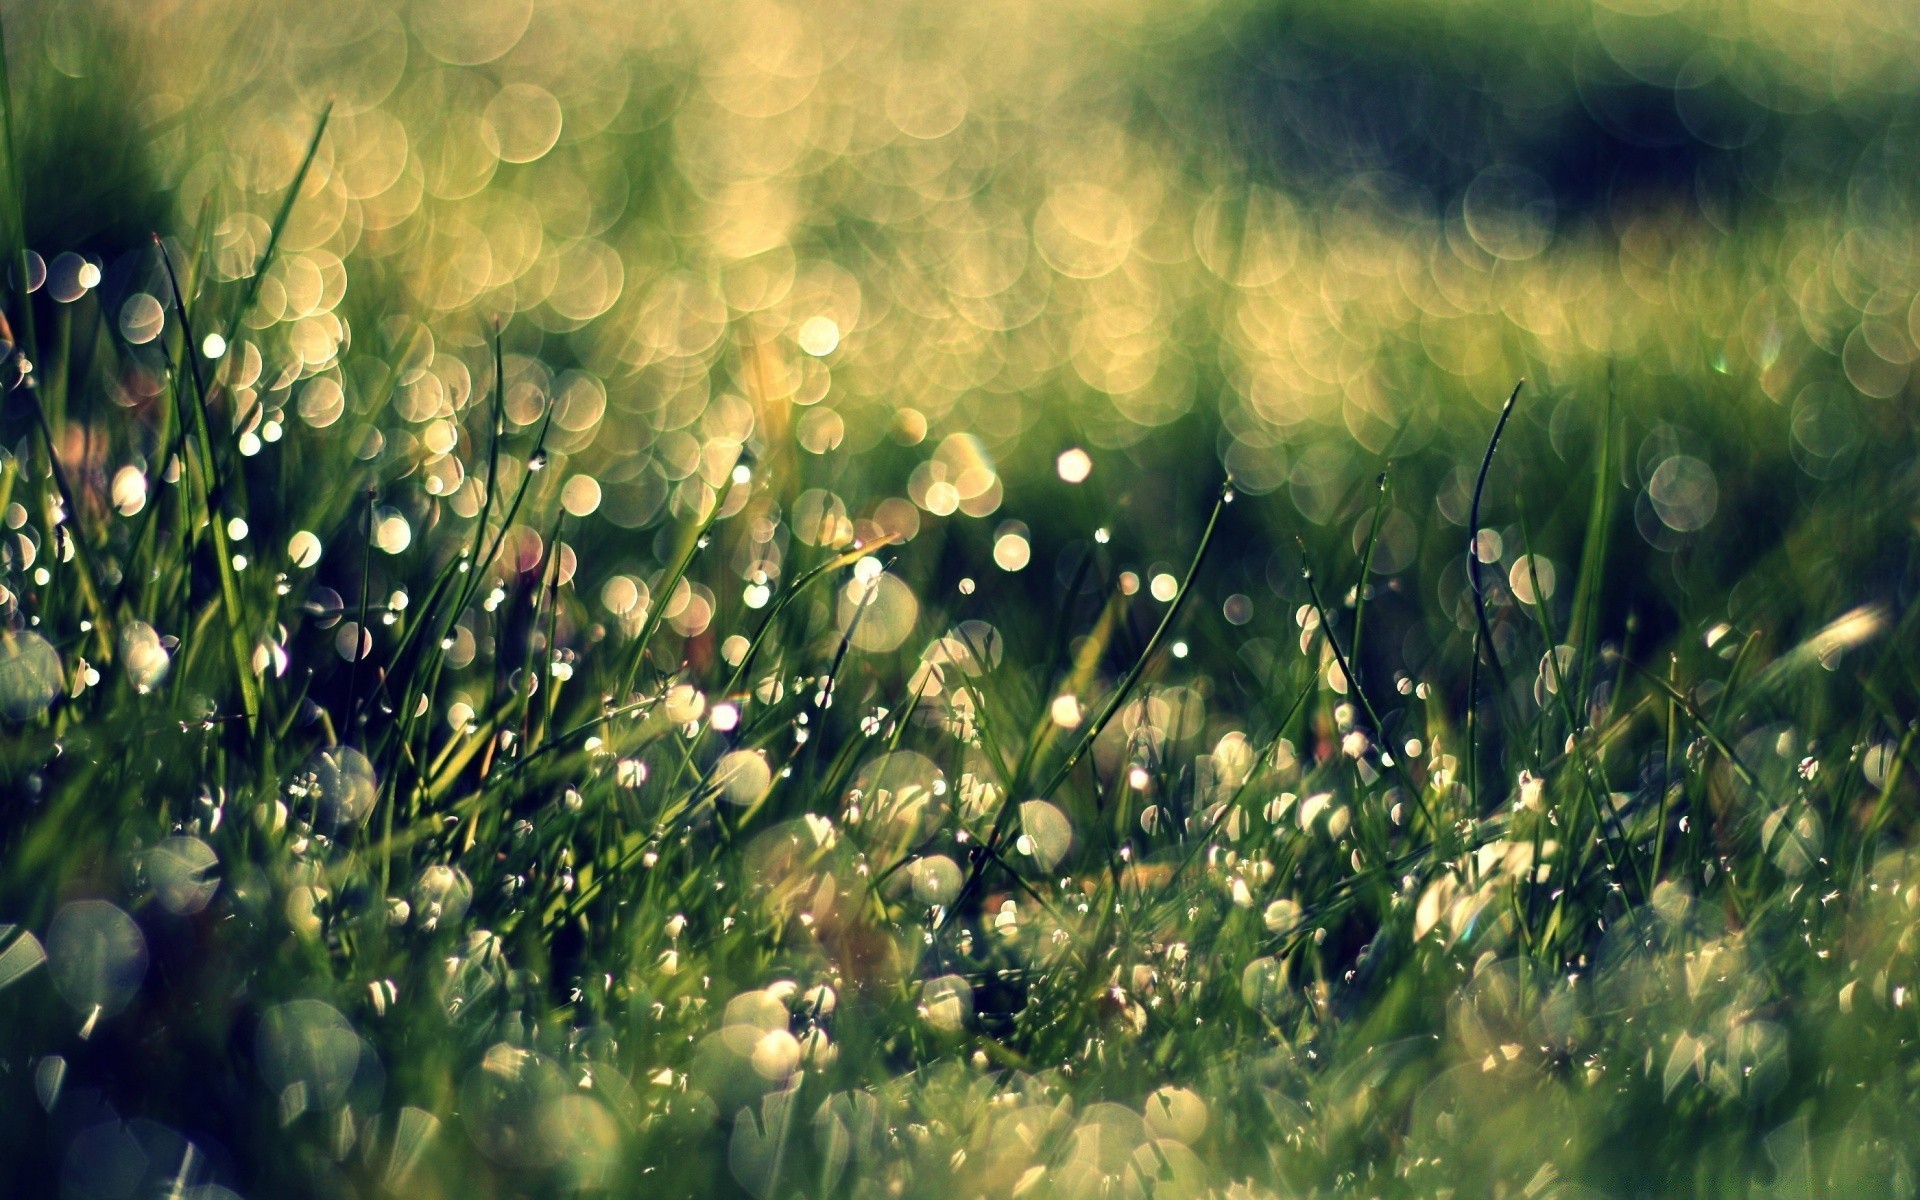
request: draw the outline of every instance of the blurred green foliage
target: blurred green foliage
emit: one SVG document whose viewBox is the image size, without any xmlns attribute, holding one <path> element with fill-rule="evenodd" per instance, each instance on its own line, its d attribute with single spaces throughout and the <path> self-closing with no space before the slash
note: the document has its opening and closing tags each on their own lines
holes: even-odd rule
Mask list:
<svg viewBox="0 0 1920 1200">
<path fill-rule="evenodd" d="M 506 0 L 108 5 L 7 4 L 9 281 L 0 445 L 0 1176 L 24 1194 L 107 1197 L 653 1194 L 787 1196 L 1912 1196 L 1915 966 L 1913 362 L 1920 359 L 1913 182 L 1920 28 L 1909 4 L 1590 2 L 719 6 Z"/>
</svg>

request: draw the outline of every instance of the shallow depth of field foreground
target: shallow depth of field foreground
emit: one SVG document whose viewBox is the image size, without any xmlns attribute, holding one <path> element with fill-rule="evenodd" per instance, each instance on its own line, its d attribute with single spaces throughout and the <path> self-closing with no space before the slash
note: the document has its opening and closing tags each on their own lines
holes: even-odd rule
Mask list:
<svg viewBox="0 0 1920 1200">
<path fill-rule="evenodd" d="M 976 4 L 658 0 L 0 0 L 0 1193 L 66 1200 L 609 1197 L 1118 1200 L 1860 1198 L 1920 1195 L 1920 408 L 1920 9 L 1902 0 L 983 0 Z"/>
</svg>

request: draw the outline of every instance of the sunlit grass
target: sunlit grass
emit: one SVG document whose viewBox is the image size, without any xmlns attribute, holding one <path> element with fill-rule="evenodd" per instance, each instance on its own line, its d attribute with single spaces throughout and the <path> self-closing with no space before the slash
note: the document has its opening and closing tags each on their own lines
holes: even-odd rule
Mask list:
<svg viewBox="0 0 1920 1200">
<path fill-rule="evenodd" d="M 1371 1196 L 1913 1195 L 1914 1185 L 1913 546 L 1914 224 L 1898 164 L 1913 91 L 1896 69 L 1915 32 L 1895 11 L 1551 4 L 1499 33 L 1530 55 L 1528 111 L 1585 104 L 1630 76 L 1697 125 L 1702 88 L 1737 85 L 1757 130 L 1739 147 L 1703 123 L 1689 179 L 1578 191 L 1514 142 L 1424 178 L 1417 158 L 1327 164 L 1264 151 L 1243 120 L 1276 67 L 1262 9 L 996 5 L 963 14 L 487 3 L 482 4 L 10 14 L 7 350 L 0 422 L 0 1176 L 25 1194 L 136 1195 Z M 1285 14 L 1324 63 L 1397 29 L 1442 94 L 1489 51 L 1450 9 Z M 58 138 L 110 165 L 123 201 L 71 186 Z M 1288 75 L 1284 116 L 1304 130 L 1329 96 Z"/>
</svg>

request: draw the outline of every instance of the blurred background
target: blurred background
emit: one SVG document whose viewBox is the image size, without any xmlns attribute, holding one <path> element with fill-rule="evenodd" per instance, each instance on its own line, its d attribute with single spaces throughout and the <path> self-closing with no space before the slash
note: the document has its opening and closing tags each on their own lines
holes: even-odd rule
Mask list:
<svg viewBox="0 0 1920 1200">
<path fill-rule="evenodd" d="M 1920 7 L 1909 0 L 1316 0 L 849 2 L 1 0 L 43 380 L 65 379 L 60 452 L 121 552 L 162 461 L 168 337 L 180 322 L 149 237 L 156 230 L 209 295 L 243 292 L 291 184 L 303 179 L 272 266 L 231 342 L 198 344 L 253 505 L 238 528 L 283 587 L 255 575 L 265 666 L 300 683 L 286 719 L 303 750 L 322 744 L 320 712 L 355 712 L 356 660 L 388 633 L 340 621 L 357 596 L 404 612 L 487 504 L 514 494 L 541 428 L 549 480 L 508 540 L 498 588 L 461 613 L 427 735 L 445 748 L 526 682 L 537 649 L 568 668 L 661 605 L 660 675 L 723 676 L 779 584 L 855 540 L 896 539 L 857 638 L 836 749 L 866 707 L 976 653 L 938 635 L 964 619 L 1007 664 L 994 703 L 1037 716 L 1108 581 L 1138 598 L 1094 648 L 1103 687 L 1126 669 L 1176 592 L 1225 480 L 1236 494 L 1150 698 L 1094 751 L 1100 772 L 1165 767 L 1177 804 L 1207 794 L 1192 755 L 1281 729 L 1276 680 L 1296 641 L 1332 693 L 1349 684 L 1316 628 L 1302 566 L 1342 621 L 1369 595 L 1358 673 L 1378 698 L 1418 696 L 1436 732 L 1465 712 L 1477 620 L 1466 560 L 1475 480 L 1502 402 L 1526 380 L 1473 533 L 1516 709 L 1546 713 L 1582 562 L 1596 570 L 1597 637 L 1657 665 L 1664 650 L 1790 646 L 1844 612 L 1906 611 L 1916 589 L 1913 365 L 1920 357 Z M 123 1021 L 91 1046 L 115 1100 L 186 1124 L 240 1035 L 209 1015 L 201 1054 L 166 1060 Z M 821 671 L 852 622 L 846 591 L 808 611 L 776 671 Z M 446 1038 L 440 1026 L 385 1047 L 401 1091 L 452 1111 L 452 1090 L 406 1057 Z M 481 846 L 461 909 L 511 908 L 515 864 Z M 1756 702 L 1751 748 L 1789 781 L 1802 750 Z M 499 401 L 515 441 L 494 475 L 485 471 L 496 328 L 505 352 Z M 213 954 L 168 1020 L 243 991 Z M 731 519 L 685 582 L 664 571 L 715 506 Z M 1311 710 L 1302 763 L 1335 757 L 1352 715 Z M 1636 758 L 1635 804 L 1665 796 L 1676 744 Z M 33 928 L 53 888 L 14 878 L 6 917 Z M 581 601 L 535 629 L 540 584 L 551 577 Z M 1413 699 L 1373 731 L 1381 748 L 1410 745 Z M 152 765 L 185 809 L 195 765 Z M 325 955 L 288 936 L 271 950 L 321 974 Z M 982 987 L 980 1021 L 1013 1020 L 1014 1002 Z M 1587 541 L 1599 495 L 1616 498 L 1617 526 Z M 18 392 L 0 410 L 10 440 L 31 428 Z M 68 865 L 67 890 L 90 895 L 92 862 Z M 181 722 L 179 745 L 239 737 Z M 233 867 L 238 906 L 270 891 Z M 214 711 L 199 693 L 168 699 L 196 720 Z M 277 1170 L 271 1129 L 244 1152 Z M 1509 773 L 1467 804 L 1502 804 Z M 1366 951 L 1349 928 L 1328 962 Z M 734 983 L 766 972 L 743 950 Z M 1536 1126 L 1523 1098 L 1507 1125 Z"/>
<path fill-rule="evenodd" d="M 1722 593 L 1797 520 L 1794 491 L 1848 486 L 1904 433 L 1916 331 L 1912 166 L 1920 156 L 1920 10 L 1900 2 L 1604 0 L 1129 3 L 736 5 L 440 0 L 304 4 L 10 3 L 7 32 L 29 196 L 25 221 L 54 295 L 123 315 L 133 297 L 159 294 L 147 231 L 203 240 L 215 277 L 247 271 L 324 107 L 333 115 L 278 264 L 228 369 L 263 430 L 303 425 L 355 450 L 368 478 L 407 479 L 392 501 L 415 524 L 478 502 L 444 426 L 486 391 L 488 327 L 505 321 L 512 422 L 529 428 L 555 405 L 555 448 L 599 486 L 600 571 L 700 500 L 735 448 L 779 464 L 819 514 L 985 553 L 1014 534 L 1043 568 L 1096 524 L 1136 516 L 1139 566 L 1181 560 L 1225 471 L 1261 505 L 1266 538 L 1239 545 L 1213 599 L 1290 597 L 1295 531 L 1329 553 L 1355 554 L 1372 523 L 1374 476 L 1399 460 L 1372 570 L 1389 578 L 1427 561 L 1442 615 L 1458 609 L 1464 572 L 1439 569 L 1460 545 L 1472 475 L 1499 402 L 1525 376 L 1516 467 L 1496 470 L 1489 503 L 1509 566 L 1529 537 L 1550 557 L 1584 519 L 1587 487 L 1560 483 L 1590 461 L 1609 394 L 1623 416 L 1621 461 L 1640 539 L 1620 552 L 1655 615 L 1701 585 Z M 1798 575 L 1818 589 L 1844 546 L 1814 536 Z M 1083 449 L 1086 484 L 1065 494 L 1055 457 Z M 133 344 L 125 404 L 154 390 Z M 1000 585 L 1055 588 L 1048 569 Z M 910 557 L 937 575 L 942 549 Z M 351 343 L 377 353 L 341 367 Z"/>
</svg>

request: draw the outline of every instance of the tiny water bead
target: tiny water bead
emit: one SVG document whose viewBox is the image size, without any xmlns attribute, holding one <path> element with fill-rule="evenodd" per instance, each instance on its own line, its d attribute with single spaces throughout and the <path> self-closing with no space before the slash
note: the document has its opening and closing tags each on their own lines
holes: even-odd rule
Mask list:
<svg viewBox="0 0 1920 1200">
<path fill-rule="evenodd" d="M 75 1011 L 85 1016 L 89 1026 L 97 1017 L 117 1015 L 133 998 L 145 977 L 148 963 L 147 941 L 139 926 L 121 909 L 101 899 L 69 902 L 59 910 L 47 930 L 45 950 L 49 972 L 59 993 Z"/>
<path fill-rule="evenodd" d="M 1017 840 L 1017 848 L 1021 854 L 1030 856 L 1041 871 L 1049 871 L 1064 859 L 1073 842 L 1072 824 L 1059 807 L 1047 801 L 1037 799 L 1023 802 L 1019 810 L 1021 832 Z"/>
<path fill-rule="evenodd" d="M 167 313 L 159 306 L 159 302 L 144 292 L 137 292 L 121 305 L 121 318 L 119 324 L 121 335 L 135 346 L 143 346 L 159 336 L 159 331 L 167 322 Z"/>
<path fill-rule="evenodd" d="M 906 873 L 916 902 L 928 906 L 943 906 L 951 903 L 959 893 L 963 880 L 959 866 L 949 857 L 936 855 L 915 860 Z"/>
<path fill-rule="evenodd" d="M 975 999 L 973 986 L 963 976 L 948 973 L 928 981 L 922 988 L 918 1011 L 929 1026 L 942 1033 L 957 1033 L 964 1029 L 973 1016 Z"/>
<path fill-rule="evenodd" d="M 737 750 L 722 756 L 712 772 L 712 786 L 720 797 L 729 803 L 738 806 L 753 806 L 766 796 L 773 783 L 773 772 L 764 752 L 752 750 Z"/>
<path fill-rule="evenodd" d="M 568 514 L 577 518 L 585 517 L 597 511 L 601 504 L 603 495 L 601 484 L 593 476 L 581 474 L 571 477 L 562 489 L 561 505 Z"/>
<path fill-rule="evenodd" d="M 136 691 L 143 694 L 154 690 L 168 674 L 172 660 L 168 647 L 155 629 L 144 622 L 134 621 L 124 626 L 121 631 L 119 649 L 127 680 Z"/>
<path fill-rule="evenodd" d="M 802 350 L 817 358 L 823 358 L 833 353 L 840 345 L 842 334 L 840 327 L 833 318 L 825 315 L 816 315 L 806 319 L 799 327 L 796 338 Z"/>
<path fill-rule="evenodd" d="M 463 869 L 447 864 L 432 864 L 421 872 L 412 892 L 409 912 L 426 929 L 455 926 L 465 916 L 473 896 L 473 886 Z"/>
<path fill-rule="evenodd" d="M 109 493 L 114 509 L 122 516 L 130 517 L 138 514 L 145 508 L 148 501 L 149 485 L 145 472 L 136 466 L 129 465 L 120 468 L 114 475 L 110 485 Z"/>
<path fill-rule="evenodd" d="M 996 565 L 1006 572 L 1016 572 L 1024 569 L 1031 560 L 1031 547 L 1025 526 L 1016 524 L 1005 528 L 996 537 L 993 549 L 993 558 Z"/>
<path fill-rule="evenodd" d="M 18 631 L 0 629 L 0 715 L 12 722 L 26 721 L 43 713 L 64 690 L 64 677 L 59 654 L 44 636 L 30 630 Z"/>
<path fill-rule="evenodd" d="M 220 885 L 217 873 L 219 858 L 210 846 L 199 838 L 190 836 L 175 836 L 163 840 L 143 856 L 141 864 L 161 906 L 175 915 L 188 915 L 202 911 L 212 900 Z"/>
<path fill-rule="evenodd" d="M 361 824 L 370 815 L 378 798 L 378 787 L 372 763 L 361 751 L 348 746 L 337 746 L 315 752 L 287 784 L 286 791 L 289 802 L 315 817 L 323 827 L 330 829 Z"/>
<path fill-rule="evenodd" d="M 522 0 L 291 11 L 243 55 L 199 53 L 200 22 L 46 5 L 21 44 L 66 87 L 121 86 L 141 120 L 192 285 L 180 306 L 150 252 L 115 262 L 28 254 L 20 293 L 40 295 L 37 366 L 8 362 L 12 414 L 53 421 L 49 455 L 0 453 L 0 759 L 54 899 L 0 932 L 0 987 L 70 1044 L 17 1045 L 73 1195 L 228 1200 L 186 1166 L 191 1144 L 142 1114 L 195 1104 L 196 1047 L 228 1047 L 217 1129 L 194 1163 L 262 1163 L 296 1190 L 696 1191 L 731 1172 L 757 1196 L 1574 1193 L 1606 1177 L 1607 1138 L 1553 1142 L 1540 1129 L 1666 1127 L 1766 1138 L 1785 1062 L 1811 1162 L 1840 1161 L 1803 1025 L 1894 1045 L 1914 897 L 1903 802 L 1913 786 L 1905 720 L 1847 708 L 1892 668 L 1846 653 L 1901 628 L 1844 537 L 1782 550 L 1833 610 L 1802 616 L 1765 575 L 1720 597 L 1772 458 L 1799 472 L 1773 505 L 1821 512 L 1825 487 L 1876 495 L 1899 443 L 1898 398 L 1913 388 L 1906 208 L 1849 140 L 1872 124 L 1912 39 L 1845 13 L 1789 19 L 1778 4 L 1695 55 L 1687 23 L 1611 11 L 1577 24 L 1590 58 L 1670 92 L 1683 124 L 1771 162 L 1810 103 L 1842 141 L 1827 168 L 1790 153 L 1796 202 L 1820 219 L 1772 227 L 1731 256 L 1709 234 L 1717 186 L 1675 205 L 1574 203 L 1520 165 L 1465 163 L 1451 208 L 1406 195 L 1397 173 L 1254 181 L 1185 126 L 1195 108 L 1134 60 L 1217 58 L 1287 94 L 1346 79 L 1343 51 L 1305 78 L 1237 24 L 1154 10 L 1100 12 L 1101 54 L 1072 52 L 1085 13 L 825 22 L 767 7 L 608 8 L 590 20 Z M 128 1018 L 33 978 L 49 911 L 97 893 L 154 941 Z M 1617 366 L 1621 427 L 1646 440 L 1617 467 L 1630 519 L 1671 585 L 1635 590 L 1640 632 L 1621 640 L 1616 600 L 1647 548 L 1592 572 L 1580 529 Z M 1553 391 L 1518 415 L 1477 499 L 1483 398 L 1524 359 Z M 98 55 L 122 43 L 208 67 L 209 92 L 147 96 L 151 80 Z M 1428 1030 L 1418 1050 L 1349 1036 L 1383 995 Z M 1765 416 L 1744 438 L 1685 385 L 1697 369 Z M 1229 468 L 1218 537 L 1187 578 L 1209 480 Z M 339 96 L 308 172 L 299 97 Z M 1533 1113 L 1488 1151 L 1457 1113 Z M 1855 502 L 1806 528 L 1904 531 Z M 1780 98 L 1724 138 L 1723 94 Z M 1304 534 L 1328 600 L 1324 618 L 1286 540 Z M 213 462 L 181 417 L 207 381 Z M 1354 35 L 1309 12 L 1302 45 L 1338 51 Z M 1863 1113 L 1898 1109 L 1897 1086 L 1864 1083 Z"/>
<path fill-rule="evenodd" d="M 350 1022 L 338 1009 L 319 999 L 298 999 L 277 1005 L 262 1015 L 255 1042 L 260 1074 L 284 1124 L 309 1111 L 330 1112 L 342 1107 L 362 1067 L 363 1057 L 372 1055 Z"/>
</svg>

